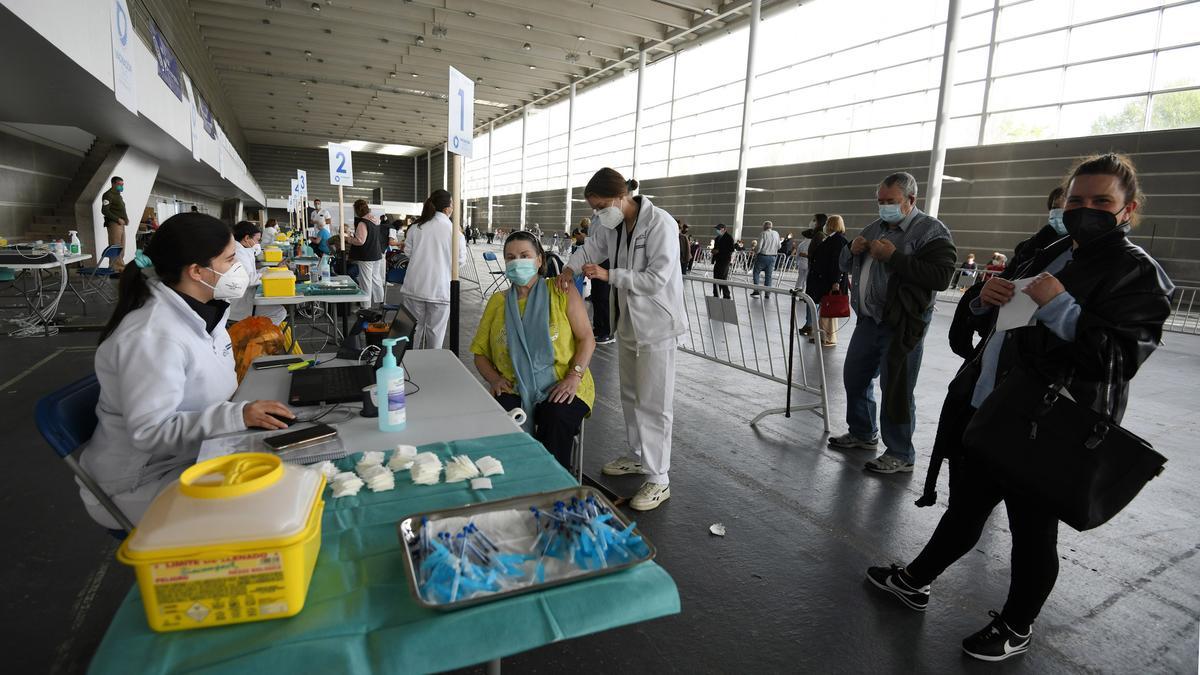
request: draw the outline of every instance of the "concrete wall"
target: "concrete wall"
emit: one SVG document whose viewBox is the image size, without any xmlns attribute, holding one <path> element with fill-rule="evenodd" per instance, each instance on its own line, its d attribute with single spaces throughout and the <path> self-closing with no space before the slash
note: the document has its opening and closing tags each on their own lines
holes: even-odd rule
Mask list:
<svg viewBox="0 0 1200 675">
<path fill-rule="evenodd" d="M 32 51 L 9 55 L 10 71 L 25 58 L 30 62 L 16 75 L 10 93 L 21 92 L 30 98 L 17 105 L 12 101 L 0 99 L 0 109 L 11 104 L 20 114 L 8 118 L 34 122 L 52 121 L 82 128 L 113 142 L 130 145 L 158 157 L 164 169 L 182 175 L 197 175 L 190 165 L 184 170 L 170 164 L 181 148 L 215 173 L 218 183 L 206 172 L 200 173 L 213 188 L 228 192 L 231 185 L 257 203 L 265 199 L 237 151 L 218 124 L 219 133 L 215 139 L 202 132 L 193 134 L 193 98 L 190 94 L 178 99 L 157 74 L 157 60 L 142 34 L 129 41 L 134 63 L 138 114 L 133 114 L 110 98 L 114 85 L 110 31 L 110 2 L 97 0 L 5 0 L 0 11 L 4 18 L 0 28 L 8 30 L 5 41 L 0 41 L 0 50 L 17 51 L 12 36 L 26 39 L 29 28 L 41 38 L 21 45 L 36 44 L 39 50 L 43 39 L 74 63 L 70 68 L 58 67 L 57 59 L 41 58 Z M 36 95 L 35 88 L 52 82 L 59 91 L 69 91 L 74 98 L 70 109 L 37 109 L 53 105 L 45 95 Z M 154 147 L 164 139 L 150 138 L 139 128 L 145 119 L 177 144 L 168 153 Z M 87 90 L 75 79 L 76 66 L 105 88 L 103 95 Z M 21 83 L 21 77 L 37 78 L 36 87 Z M 211 96 L 206 98 L 213 107 L 221 104 Z M 191 81 L 185 73 L 186 86 L 192 91 Z M 9 11 L 20 21 L 8 19 Z"/>
<path fill-rule="evenodd" d="M 82 155 L 0 131 L 0 236 L 10 238 L 22 235 L 29 229 L 35 215 L 47 215 L 58 201 L 82 160 Z"/>
<path fill-rule="evenodd" d="M 158 175 L 159 165 L 155 159 L 135 148 L 119 147 L 112 151 L 92 178 L 76 206 L 76 221 L 80 226 L 79 232 L 84 252 L 92 254 L 98 259 L 108 242 L 102 214 L 102 196 L 111 184 L 111 177 L 119 176 L 126 182 L 122 195 L 129 221 L 125 229 L 122 256 L 126 263 L 135 255 L 137 225 L 144 208 L 149 201 L 151 190 Z M 90 232 L 85 223 L 92 222 Z"/>
<path fill-rule="evenodd" d="M 994 250 L 1010 253 L 1014 245 L 1046 223 L 1045 198 L 1079 156 L 1112 150 L 1129 154 L 1137 165 L 1147 199 L 1133 239 L 1158 259 L 1178 285 L 1200 285 L 1200 239 L 1193 234 L 1200 223 L 1200 128 L 950 149 L 944 173 L 965 181 L 944 183 L 939 217 L 951 228 L 963 259 L 970 250 L 985 259 Z M 927 192 L 928 151 L 750 169 L 748 185 L 768 191 L 747 193 L 744 239 L 748 242 L 756 236 L 763 220 L 772 220 L 783 235 L 805 228 L 815 212 L 843 215 L 849 231 L 856 232 L 877 216 L 873 193 L 879 180 L 892 171 L 907 170 L 917 177 L 922 195 Z M 733 222 L 736 176 L 735 170 L 644 181 L 641 191 L 661 207 L 690 224 L 695 237 L 710 238 L 712 224 Z M 539 223 L 545 232 L 564 225 L 564 189 L 529 194 L 527 224 Z M 506 195 L 493 198 L 493 222 L 497 227 L 512 228 L 519 224 L 518 196 Z M 591 213 L 584 202 L 573 202 L 573 222 Z M 481 225 L 486 223 L 486 199 L 472 200 Z M 574 198 L 582 199 L 578 186 Z"/>
<path fill-rule="evenodd" d="M 250 171 L 268 197 L 274 199 L 287 195 L 290 190 L 290 180 L 296 177 L 296 169 L 307 171 L 310 199 L 319 198 L 327 205 L 337 204 L 337 188 L 329 184 L 328 152 L 324 149 L 302 148 L 264 145 L 250 145 Z M 414 178 L 412 157 L 353 152 L 354 187 L 343 188 L 347 204 L 361 198 L 371 201 L 372 189 L 382 187 L 385 202 L 408 202 L 412 200 Z"/>
</svg>

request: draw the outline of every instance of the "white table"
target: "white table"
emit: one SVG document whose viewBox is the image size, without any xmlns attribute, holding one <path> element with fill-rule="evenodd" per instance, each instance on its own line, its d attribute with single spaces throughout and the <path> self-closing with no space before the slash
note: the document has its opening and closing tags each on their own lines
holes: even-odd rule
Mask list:
<svg viewBox="0 0 1200 675">
<path fill-rule="evenodd" d="M 358 292 L 332 295 L 308 295 L 276 296 L 268 297 L 261 295 L 261 290 L 255 294 L 253 305 L 258 306 L 284 306 L 287 312 L 288 325 L 292 327 L 293 340 L 296 340 L 295 306 L 304 303 L 323 303 L 331 305 L 350 303 L 370 303 L 370 296 L 359 289 Z M 344 336 L 348 330 L 348 311 L 342 318 L 341 336 Z M 336 334 L 338 328 L 331 316 L 331 323 Z M 351 280 L 345 276 L 339 276 L 333 278 L 338 279 Z"/>
<path fill-rule="evenodd" d="M 380 432 L 377 418 L 357 417 L 335 425 L 348 452 L 389 449 L 400 443 L 413 445 L 469 439 L 520 431 L 502 407 L 449 350 L 407 350 L 403 363 L 409 377 L 420 389 L 406 399 L 407 425 L 403 432 Z M 234 396 L 234 400 L 270 400 L 287 401 L 291 374 L 284 368 L 257 370 L 251 368 Z M 335 359 L 317 367 L 346 366 L 354 362 Z M 302 418 L 318 407 L 295 408 Z M 345 403 L 348 407 L 359 410 L 359 403 Z M 273 360 L 289 357 L 276 355 L 261 360 Z"/>
<path fill-rule="evenodd" d="M 22 296 L 32 311 L 30 320 L 43 326 L 45 337 L 50 335 L 49 329 L 54 319 L 53 312 L 47 313 L 42 307 L 42 298 L 44 291 L 42 280 L 42 272 L 47 270 L 60 269 L 61 273 L 60 285 L 64 293 L 69 287 L 86 309 L 86 304 L 74 286 L 70 284 L 67 270 L 67 266 L 88 260 L 92 256 L 82 252 L 78 254 L 68 254 L 66 258 L 43 262 L 32 262 L 2 263 L 0 266 L 17 271 L 30 271 L 34 280 L 34 289 L 32 293 L 22 291 Z"/>
</svg>

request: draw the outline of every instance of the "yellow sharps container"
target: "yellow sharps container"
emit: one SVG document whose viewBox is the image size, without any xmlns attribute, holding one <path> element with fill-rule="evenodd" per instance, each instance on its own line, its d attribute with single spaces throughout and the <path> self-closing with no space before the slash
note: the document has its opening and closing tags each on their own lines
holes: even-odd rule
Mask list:
<svg viewBox="0 0 1200 675">
<path fill-rule="evenodd" d="M 319 472 L 283 462 L 271 453 L 232 454 L 203 462 L 185 470 L 180 479 L 157 496 L 133 532 L 118 549 L 118 560 L 134 567 L 150 628 L 158 631 L 172 631 L 289 617 L 302 610 L 320 546 L 320 531 L 325 479 Z"/>
</svg>

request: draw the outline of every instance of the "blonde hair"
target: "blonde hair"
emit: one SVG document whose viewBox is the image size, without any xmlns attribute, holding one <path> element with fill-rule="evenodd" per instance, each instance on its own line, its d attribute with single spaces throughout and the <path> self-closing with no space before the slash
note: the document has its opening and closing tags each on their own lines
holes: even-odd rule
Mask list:
<svg viewBox="0 0 1200 675">
<path fill-rule="evenodd" d="M 845 227 L 843 219 L 840 215 L 835 214 L 828 217 L 826 224 L 826 229 L 827 231 L 831 229 L 836 232 L 843 233 L 845 232 Z"/>
<path fill-rule="evenodd" d="M 589 227 L 591 223 L 591 219 L 586 217 L 582 217 L 577 227 L 581 228 L 585 228 Z"/>
</svg>

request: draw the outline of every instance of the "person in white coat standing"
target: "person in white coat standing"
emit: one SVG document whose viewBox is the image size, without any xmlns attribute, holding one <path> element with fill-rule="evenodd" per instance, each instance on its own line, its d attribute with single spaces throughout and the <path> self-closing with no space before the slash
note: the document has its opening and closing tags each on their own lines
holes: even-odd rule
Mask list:
<svg viewBox="0 0 1200 675">
<path fill-rule="evenodd" d="M 455 232 L 450 217 L 453 211 L 452 196 L 447 190 L 438 189 L 424 202 L 422 214 L 408 230 L 405 246 L 409 261 L 401 293 L 403 304 L 418 322 L 413 347 L 438 349 L 443 346 L 450 309 L 450 297 L 452 233 L 458 237 L 458 259 L 460 266 L 467 262 L 466 240 L 462 232 Z"/>
<path fill-rule="evenodd" d="M 558 281 L 563 290 L 574 283 L 576 269 L 589 278 L 608 282 L 611 290 L 610 314 L 618 345 L 620 389 L 628 440 L 633 456 L 623 456 L 604 465 L 603 472 L 608 475 L 645 474 L 646 480 L 629 504 L 636 510 L 652 510 L 670 497 L 668 473 L 671 461 L 675 354 L 680 336 L 687 331 L 679 260 L 680 250 L 676 221 L 670 214 L 654 206 L 648 198 L 630 195 L 637 187 L 637 180 L 626 181 L 617 171 L 605 167 L 592 176 L 583 194 L 595 213 L 587 240 L 571 256 Z M 612 268 L 607 270 L 598 264 L 610 259 Z"/>
<path fill-rule="evenodd" d="M 231 402 L 230 398 L 238 387 L 231 341 L 225 327 L 230 300 L 241 297 L 251 281 L 249 273 L 236 258 L 236 243 L 227 224 L 200 212 L 171 216 L 122 273 L 116 307 L 101 335 L 94 362 L 100 389 L 95 432 L 82 451 L 80 462 L 130 521 L 136 525 L 155 496 L 196 460 L 201 441 L 210 437 L 254 427 L 279 430 L 288 426 L 278 418 L 291 419 L 295 415 L 279 401 Z M 109 529 L 121 527 L 88 491 L 81 488 L 81 497 L 90 516 Z"/>
</svg>

